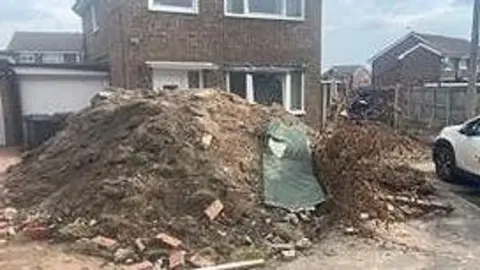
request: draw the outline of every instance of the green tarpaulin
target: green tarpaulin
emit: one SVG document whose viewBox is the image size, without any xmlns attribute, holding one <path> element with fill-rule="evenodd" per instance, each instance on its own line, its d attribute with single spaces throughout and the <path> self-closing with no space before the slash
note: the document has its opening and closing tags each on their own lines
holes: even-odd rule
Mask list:
<svg viewBox="0 0 480 270">
<path fill-rule="evenodd" d="M 289 127 L 277 121 L 273 121 L 268 127 L 264 137 L 263 166 L 264 190 L 265 203 L 268 205 L 287 209 L 293 212 L 310 209 L 325 201 L 325 194 L 313 173 L 312 164 L 311 151 L 309 145 L 309 139 L 300 127 Z"/>
</svg>

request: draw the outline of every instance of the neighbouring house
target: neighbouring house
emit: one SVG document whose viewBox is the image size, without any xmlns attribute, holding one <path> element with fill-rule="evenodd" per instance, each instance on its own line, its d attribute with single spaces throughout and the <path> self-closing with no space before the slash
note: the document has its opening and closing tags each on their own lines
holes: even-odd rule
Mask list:
<svg viewBox="0 0 480 270">
<path fill-rule="evenodd" d="M 82 62 L 83 49 L 82 46 L 83 42 L 81 33 L 55 32 L 15 32 L 5 51 L 9 54 L 11 60 L 16 63 L 23 64 L 74 64 Z"/>
<path fill-rule="evenodd" d="M 17 146 L 23 144 L 30 146 L 35 146 L 54 135 L 57 128 L 57 120 L 68 114 L 79 111 L 89 105 L 92 97 L 109 85 L 109 76 L 108 67 L 98 64 L 86 64 L 82 62 L 82 35 L 74 33 L 17 32 L 13 37 L 6 51 L 0 52 L 0 146 Z"/>
<path fill-rule="evenodd" d="M 352 90 L 367 86 L 371 84 L 371 74 L 369 70 L 365 67 L 361 65 L 336 65 L 331 68 L 322 74 L 322 80 L 327 81 L 334 81 L 344 85 L 343 88 Z"/>
<path fill-rule="evenodd" d="M 361 65 L 336 65 L 331 68 L 322 74 L 322 87 L 327 89 L 328 97 L 329 98 L 328 105 L 336 103 L 340 100 L 340 95 L 348 94 L 349 99 L 353 93 L 353 91 L 371 84 L 371 75 L 368 69 Z"/>
<path fill-rule="evenodd" d="M 97 65 L 63 64 L 13 64 L 6 61 L 0 61 L 0 146 L 16 146 L 20 145 L 35 146 L 54 135 L 57 130 L 56 122 L 64 116 L 78 111 L 89 105 L 92 97 L 106 88 L 109 83 L 108 68 Z"/>
<path fill-rule="evenodd" d="M 383 88 L 392 87 L 397 84 L 408 85 L 422 85 L 426 83 L 441 82 L 450 82 L 467 81 L 469 66 L 470 43 L 468 40 L 438 35 L 413 32 L 411 32 L 384 49 L 372 58 L 372 78 L 374 86 Z"/>
<path fill-rule="evenodd" d="M 149 88 L 157 91 L 193 88 L 220 88 L 237 94 L 252 102 L 268 104 L 279 103 L 292 113 L 304 116 L 310 123 L 319 125 L 322 118 L 321 82 L 320 69 L 322 0 L 146 0 L 142 1 L 122 0 L 77 0 L 72 9 L 82 18 L 86 61 L 109 64 L 112 86 L 131 88 Z"/>
</svg>

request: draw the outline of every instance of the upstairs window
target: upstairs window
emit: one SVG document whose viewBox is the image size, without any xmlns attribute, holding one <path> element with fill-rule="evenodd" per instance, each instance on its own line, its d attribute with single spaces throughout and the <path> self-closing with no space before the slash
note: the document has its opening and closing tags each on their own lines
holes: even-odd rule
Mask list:
<svg viewBox="0 0 480 270">
<path fill-rule="evenodd" d="M 198 13 L 198 0 L 149 0 L 149 9 L 155 11 L 160 11 L 180 13 Z"/>
<path fill-rule="evenodd" d="M 467 60 L 465 59 L 460 59 L 459 62 L 459 69 L 462 70 L 468 70 L 468 64 L 469 64 Z"/>
<path fill-rule="evenodd" d="M 35 62 L 36 64 L 40 64 L 44 62 L 43 58 L 44 56 L 43 54 L 39 53 L 35 53 L 34 57 L 35 57 L 34 63 Z"/>
<path fill-rule="evenodd" d="M 64 53 L 63 56 L 63 62 L 66 63 L 78 63 L 77 56 L 77 54 L 75 53 Z"/>
<path fill-rule="evenodd" d="M 255 18 L 274 19 L 295 20 L 303 20 L 305 16 L 305 0 L 225 0 L 226 5 L 225 9 L 225 13 L 227 16 L 231 16 Z"/>
</svg>

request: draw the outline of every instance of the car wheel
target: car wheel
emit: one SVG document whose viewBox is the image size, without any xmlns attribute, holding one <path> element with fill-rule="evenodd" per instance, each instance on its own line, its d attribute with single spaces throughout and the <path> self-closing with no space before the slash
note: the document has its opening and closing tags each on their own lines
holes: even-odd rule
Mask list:
<svg viewBox="0 0 480 270">
<path fill-rule="evenodd" d="M 455 177 L 456 165 L 455 156 L 453 151 L 450 146 L 444 144 L 435 147 L 434 157 L 434 161 L 437 175 L 441 180 L 446 181 L 453 181 Z"/>
</svg>

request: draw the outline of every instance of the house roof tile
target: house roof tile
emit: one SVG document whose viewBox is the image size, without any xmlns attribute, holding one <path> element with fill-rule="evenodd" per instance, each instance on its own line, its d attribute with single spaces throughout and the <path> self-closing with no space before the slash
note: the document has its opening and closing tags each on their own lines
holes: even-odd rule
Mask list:
<svg viewBox="0 0 480 270">
<path fill-rule="evenodd" d="M 16 32 L 12 38 L 8 46 L 7 45 L 7 50 L 12 51 L 82 51 L 82 33 L 56 32 Z"/>
</svg>

